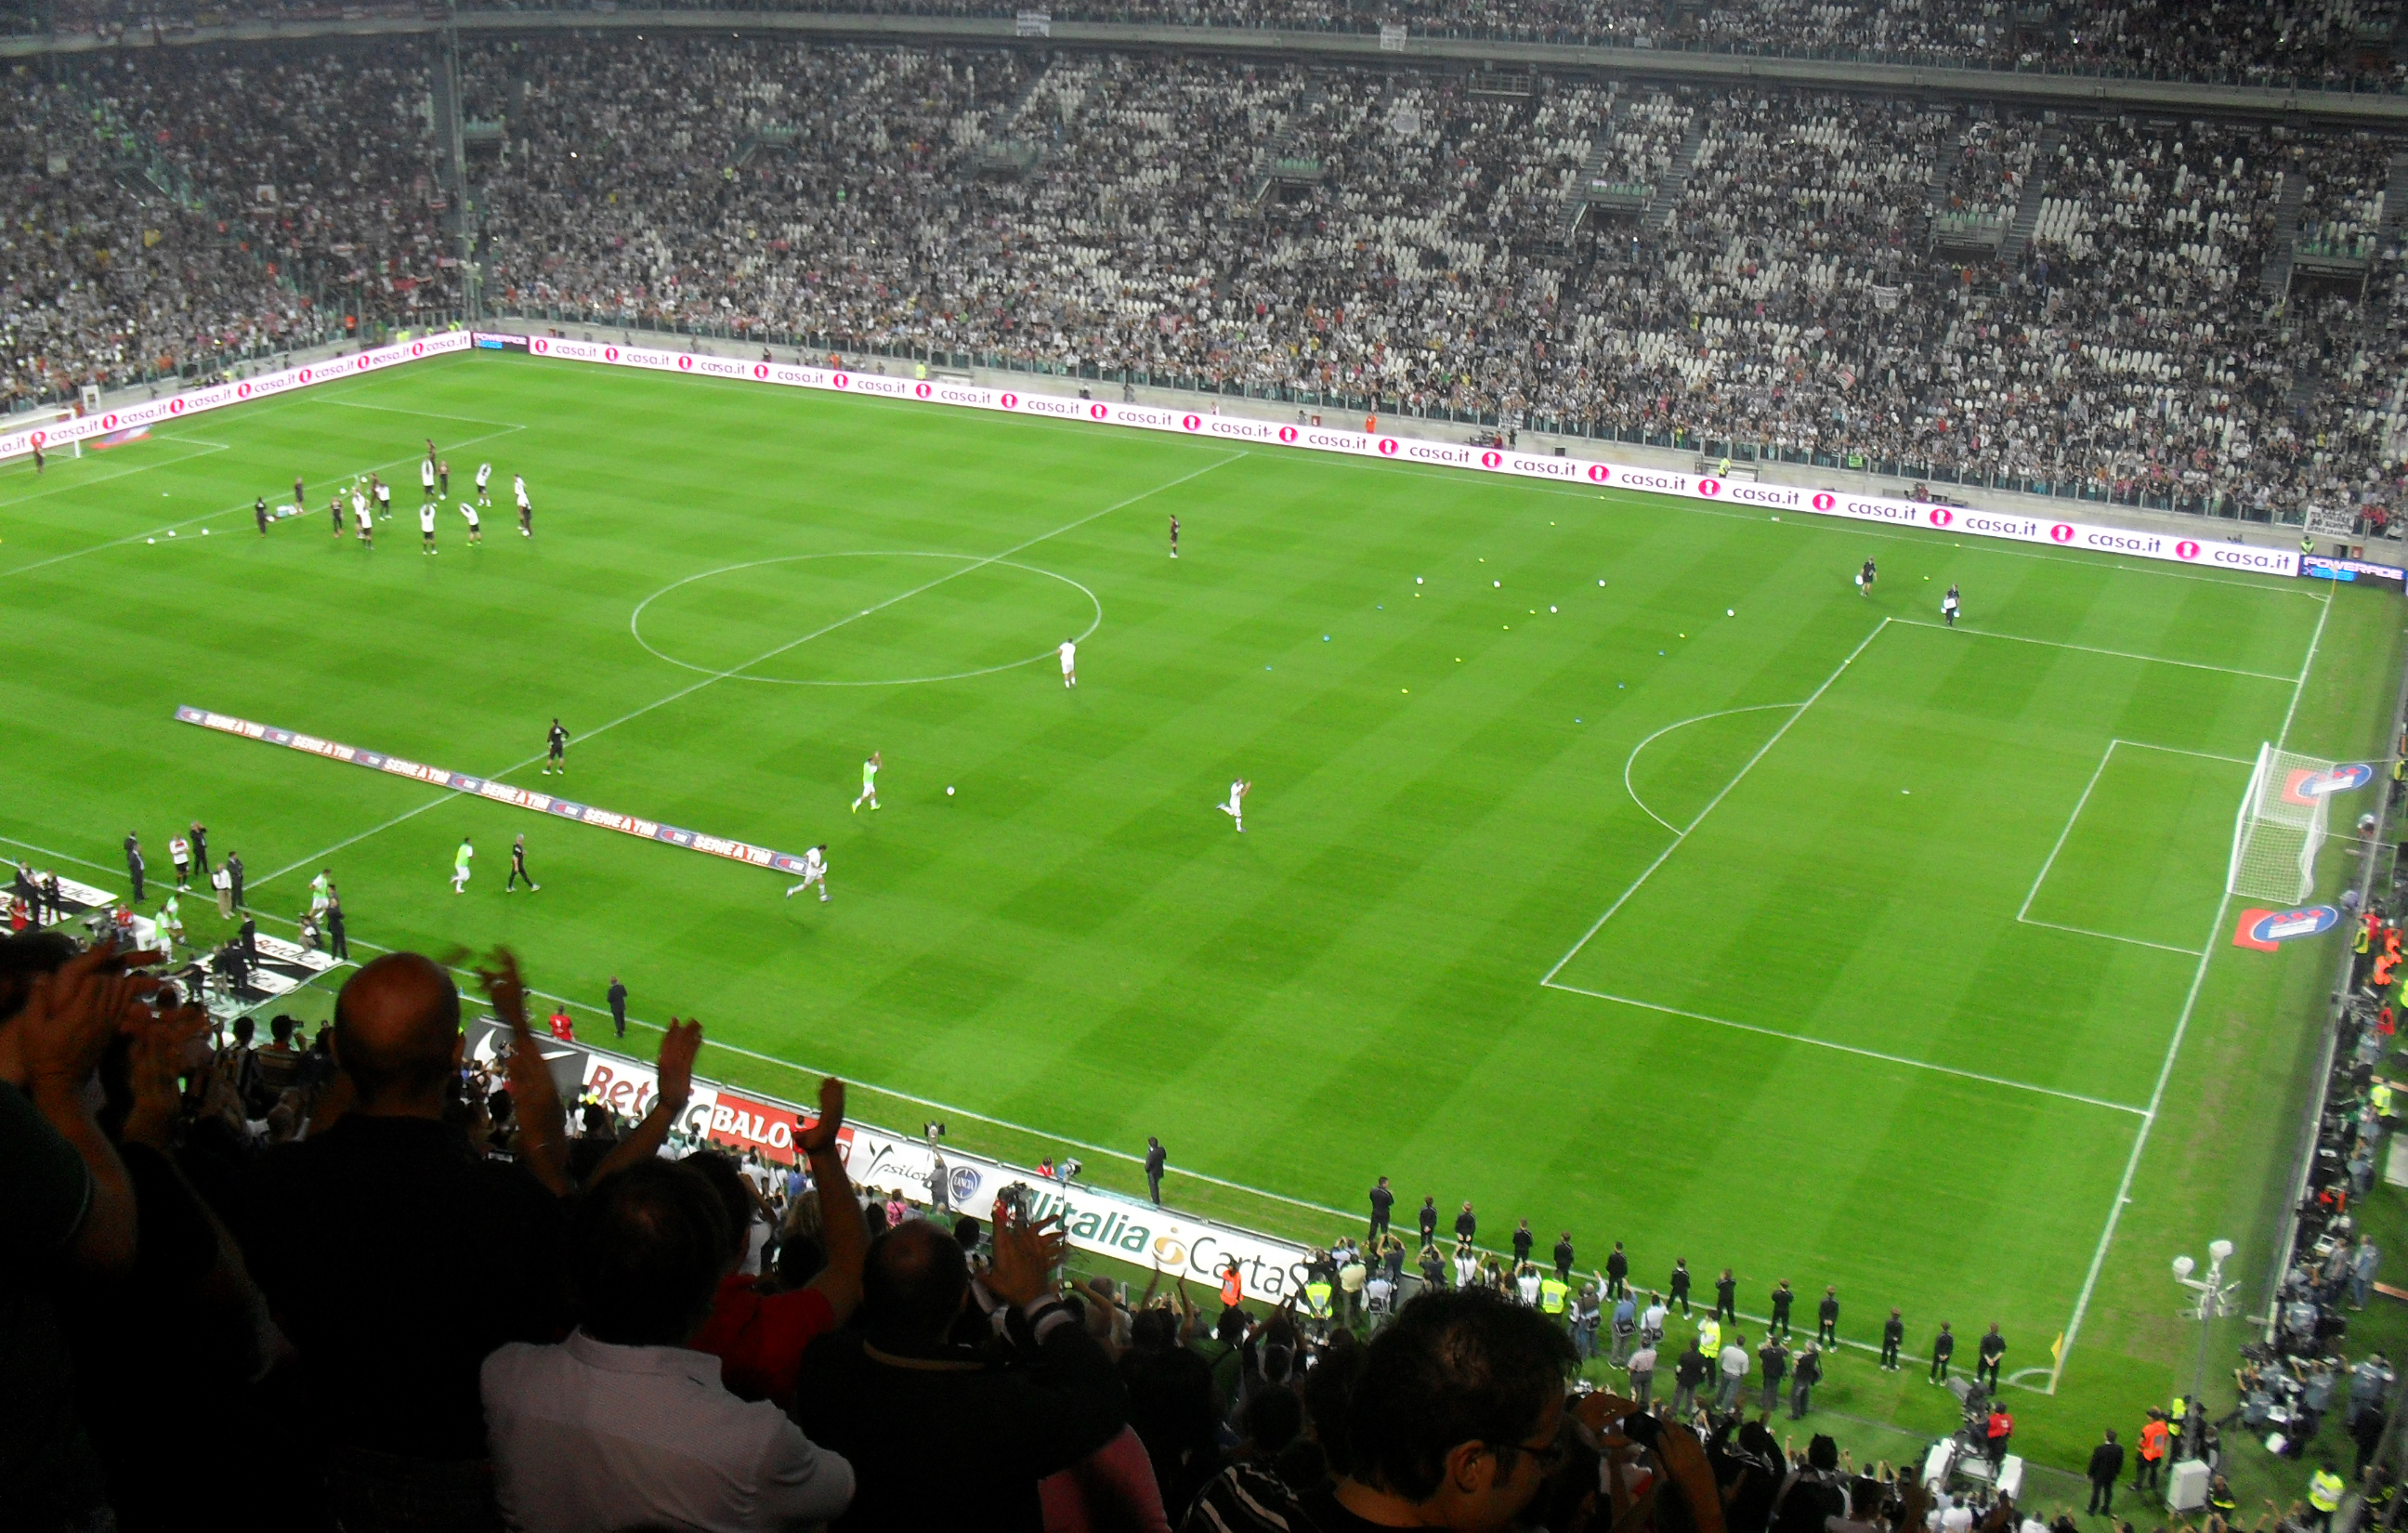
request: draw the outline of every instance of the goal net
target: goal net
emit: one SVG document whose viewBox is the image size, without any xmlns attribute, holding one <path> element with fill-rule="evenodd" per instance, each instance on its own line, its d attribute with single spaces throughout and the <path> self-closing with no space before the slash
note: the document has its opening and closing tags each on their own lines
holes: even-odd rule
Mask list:
<svg viewBox="0 0 2408 1533">
<path fill-rule="evenodd" d="M 2262 744 L 2253 778 L 2238 816 L 2228 878 L 2228 891 L 2234 895 L 2288 906 L 2304 902 L 2313 891 L 2315 861 L 2327 830 L 2330 803 L 2329 781 L 2335 763 L 2279 750 Z"/>
</svg>

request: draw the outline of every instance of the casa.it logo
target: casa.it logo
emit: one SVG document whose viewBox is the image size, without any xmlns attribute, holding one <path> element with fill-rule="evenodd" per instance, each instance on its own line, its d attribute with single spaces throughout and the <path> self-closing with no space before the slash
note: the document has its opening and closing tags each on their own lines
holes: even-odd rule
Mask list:
<svg viewBox="0 0 2408 1533">
<path fill-rule="evenodd" d="M 770 366 L 767 364 L 755 364 L 752 371 L 756 380 L 767 380 L 770 376 Z"/>
<path fill-rule="evenodd" d="M 2071 543 L 2076 536 L 2076 531 L 2071 524 L 2057 523 L 2050 527 L 2048 536 L 2052 541 L 2060 544 Z"/>
<path fill-rule="evenodd" d="M 425 353 L 425 344 L 422 341 L 412 343 L 410 352 L 412 357 L 423 357 Z"/>
<path fill-rule="evenodd" d="M 37 448 L 45 445 L 49 439 L 46 432 L 36 431 L 30 434 L 28 439 L 31 446 Z"/>
<path fill-rule="evenodd" d="M 1612 471 L 1609 465 L 1590 465 L 1586 470 L 1586 476 L 1592 482 L 1607 482 L 1611 480 Z"/>
<path fill-rule="evenodd" d="M 1721 481 L 1711 478 L 1698 480 L 1697 488 L 1698 495 L 1712 497 L 1719 495 L 1723 487 Z"/>
<path fill-rule="evenodd" d="M 2242 910 L 2233 938 L 2234 945 L 2264 952 L 2274 952 L 2282 942 L 2315 936 L 2332 928 L 2340 921 L 2340 910 L 2330 905 L 2316 905 L 2276 911 L 2256 909 Z"/>
<path fill-rule="evenodd" d="M 247 399 L 251 392 L 251 384 L 246 381 L 238 384 L 236 391 L 236 399 Z"/>
<path fill-rule="evenodd" d="M 606 346 L 603 352 L 603 357 L 606 362 L 616 363 L 620 358 L 620 350 L 615 346 Z"/>
<path fill-rule="evenodd" d="M 1200 430 L 1203 423 L 1201 417 L 1193 413 L 1184 415 L 1181 419 L 1181 425 L 1183 430 L 1193 432 Z"/>
<path fill-rule="evenodd" d="M 549 343 L 549 337 L 531 337 L 529 343 L 532 351 L 537 354 L 549 354 L 552 350 Z"/>
<path fill-rule="evenodd" d="M 2178 559 L 2187 562 L 2197 560 L 2200 554 L 2200 545 L 2194 541 L 2186 540 L 2175 543 L 2174 552 Z"/>
<path fill-rule="evenodd" d="M 851 381 L 848 375 L 840 371 L 832 375 L 830 380 L 831 387 L 840 390 L 848 388 Z"/>
<path fill-rule="evenodd" d="M 305 366 L 296 373 L 296 381 L 303 384 L 307 384 L 312 381 L 314 377 L 314 370 Z"/>
<path fill-rule="evenodd" d="M 691 371 L 695 365 L 695 360 L 689 353 L 678 356 L 677 365 L 681 370 Z"/>
<path fill-rule="evenodd" d="M 1297 441 L 1298 434 L 1294 426 L 1282 426 L 1277 433 L 1277 440 L 1285 445 L 1293 445 Z"/>
<path fill-rule="evenodd" d="M 1395 456 L 1399 450 L 1398 443 L 1393 438 L 1383 438 L 1379 441 L 1377 450 L 1383 456 Z"/>
<path fill-rule="evenodd" d="M 1499 468 L 1504 462 L 1502 454 L 1494 451 L 1482 452 L 1479 462 L 1484 468 L 1494 469 Z"/>
<path fill-rule="evenodd" d="M 168 407 L 168 410 L 171 415 L 178 415 L 183 412 L 185 406 L 185 400 L 179 397 L 171 400 Z"/>
<path fill-rule="evenodd" d="M 1828 512 L 1837 509 L 1837 496 L 1828 493 L 1819 493 L 1812 497 L 1812 506 L 1815 510 Z"/>
<path fill-rule="evenodd" d="M 114 412 L 103 417 L 101 423 L 101 430 L 105 432 L 113 431 L 117 428 L 118 417 Z"/>
<path fill-rule="evenodd" d="M 999 396 L 999 402 L 1005 409 L 1016 409 L 1020 403 L 1019 397 L 1016 394 L 1007 393 Z"/>
<path fill-rule="evenodd" d="M 933 397 L 933 390 L 931 385 L 925 382 L 917 383 L 913 391 L 916 397 L 924 400 Z"/>
<path fill-rule="evenodd" d="M 354 370 L 366 370 L 373 365 L 370 357 L 363 352 L 354 359 Z"/>
<path fill-rule="evenodd" d="M 1952 512 L 1944 508 L 1934 507 L 1926 514 L 1928 524 L 1936 528 L 1945 528 L 1951 525 L 1955 520 Z"/>
<path fill-rule="evenodd" d="M 1099 421 L 1109 420 L 1110 415 L 1110 407 L 1100 401 L 1090 405 L 1088 412 L 1091 418 Z"/>
</svg>

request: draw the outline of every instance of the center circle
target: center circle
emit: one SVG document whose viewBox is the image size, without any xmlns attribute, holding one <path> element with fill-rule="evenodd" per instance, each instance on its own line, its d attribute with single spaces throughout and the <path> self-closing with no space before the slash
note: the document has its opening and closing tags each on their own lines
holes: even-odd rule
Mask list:
<svg viewBox="0 0 2408 1533">
<path fill-rule="evenodd" d="M 1101 624 L 1101 603 L 1084 584 L 1044 568 L 985 556 L 910 551 L 790 554 L 726 566 L 671 581 L 640 600 L 630 615 L 630 633 L 645 651 L 674 666 L 713 677 L 785 685 L 880 686 L 961 680 L 1052 660 L 1064 638 L 1082 642 Z"/>
</svg>

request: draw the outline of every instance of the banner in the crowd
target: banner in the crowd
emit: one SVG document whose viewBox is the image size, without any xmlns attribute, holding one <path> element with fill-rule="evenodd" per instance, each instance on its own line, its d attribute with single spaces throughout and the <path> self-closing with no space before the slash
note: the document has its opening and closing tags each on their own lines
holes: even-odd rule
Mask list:
<svg viewBox="0 0 2408 1533">
<path fill-rule="evenodd" d="M 1294 424 L 1179 408 L 1021 393 L 935 379 L 912 379 L 536 336 L 526 338 L 531 354 L 610 365 L 769 383 L 1059 419 L 1072 419 L 1252 445 L 1290 447 L 1612 489 L 1634 490 L 1756 509 L 1821 516 L 2287 577 L 2300 573 L 2299 552 L 2019 514 L 1617 465 L 1582 458 L 1531 454 L 1317 424 Z"/>
<path fill-rule="evenodd" d="M 248 379 L 193 389 L 170 396 L 0 434 L 0 460 L 30 454 L 37 447 L 49 451 L 76 441 L 110 437 L 199 413 L 288 393 L 425 358 L 470 350 L 473 341 L 466 331 L 449 331 Z"/>
<path fill-rule="evenodd" d="M 381 771 L 493 801 L 786 873 L 800 874 L 805 864 L 799 856 L 659 823 L 477 777 L 192 707 L 179 705 L 175 715 L 178 721 Z"/>
<path fill-rule="evenodd" d="M 997 1198 L 1015 1186 L 1032 1218 L 1057 1217 L 1072 1248 L 1163 1271 L 1167 1283 L 1184 1276 L 1206 1291 L 1216 1290 L 1226 1264 L 1237 1262 L 1247 1297 L 1274 1303 L 1297 1293 L 1307 1252 L 1302 1246 L 1212 1222 L 1180 1216 L 1134 1197 L 1077 1185 L 848 1119 L 839 1133 L 838 1149 L 850 1181 L 863 1194 L 899 1189 L 909 1199 L 988 1221 Z M 773 1164 L 793 1165 L 795 1120 L 815 1120 L 815 1110 L 697 1080 L 681 1126 L 688 1137 L 738 1151 L 755 1150 Z M 536 1039 L 566 1099 L 596 1099 L 629 1119 L 649 1113 L 659 1088 L 655 1069 L 642 1061 L 580 1042 L 557 1040 L 538 1030 Z M 469 1059 L 491 1065 L 508 1041 L 508 1030 L 492 1017 L 480 1017 L 467 1027 Z"/>
</svg>

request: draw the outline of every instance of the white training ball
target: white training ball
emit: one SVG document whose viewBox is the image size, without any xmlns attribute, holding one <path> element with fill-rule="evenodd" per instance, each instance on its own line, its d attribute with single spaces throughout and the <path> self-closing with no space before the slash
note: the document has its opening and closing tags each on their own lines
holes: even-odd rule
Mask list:
<svg viewBox="0 0 2408 1533">
<path fill-rule="evenodd" d="M 1558 612 L 1558 608 L 1555 606 L 1551 604 L 1549 610 L 1550 610 L 1551 614 Z"/>
<path fill-rule="evenodd" d="M 170 538 L 175 537 L 177 535 L 176 530 L 170 529 L 167 534 Z"/>
<path fill-rule="evenodd" d="M 204 527 L 202 530 L 202 536 L 208 536 L 210 529 Z"/>
<path fill-rule="evenodd" d="M 146 537 L 146 543 L 154 545 L 157 540 L 155 537 Z"/>
<path fill-rule="evenodd" d="M 955 792 L 954 786 L 949 784 L 945 790 L 947 796 L 954 795 Z"/>
<path fill-rule="evenodd" d="M 1727 617 L 1735 617 L 1735 609 L 1727 609 Z"/>
<path fill-rule="evenodd" d="M 1493 580 L 1492 586 L 1496 588 L 1501 588 L 1501 580 Z"/>
<path fill-rule="evenodd" d="M 1420 577 L 1416 577 L 1415 584 L 1420 585 L 1424 583 L 1424 578 Z"/>
<path fill-rule="evenodd" d="M 1605 586 L 1606 582 L 1601 577 L 1598 581 L 1598 585 L 1601 587 Z"/>
</svg>

